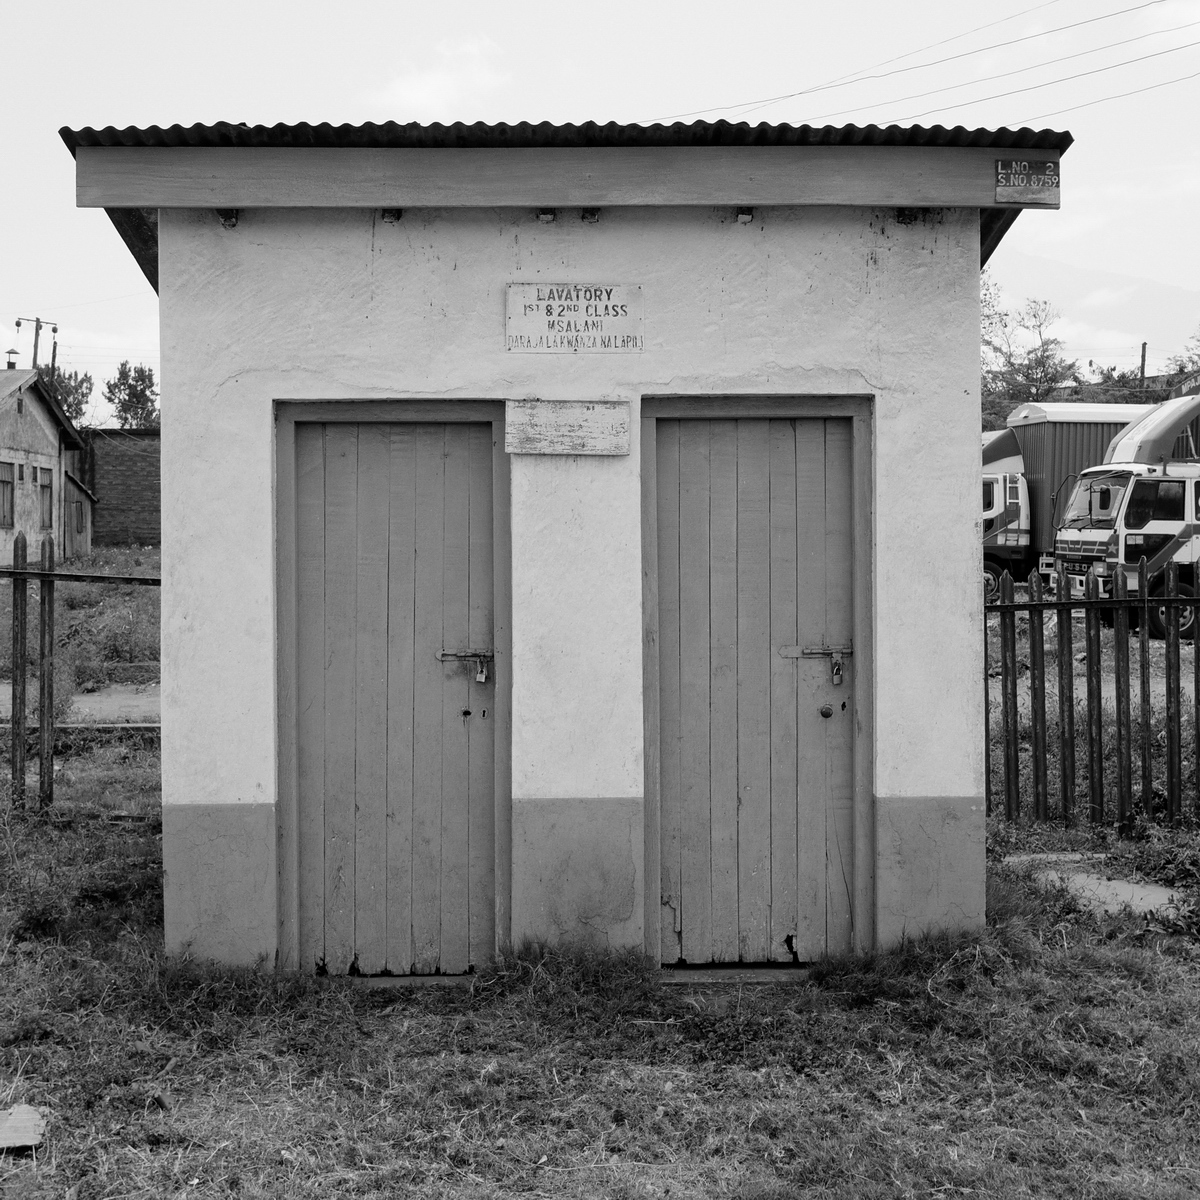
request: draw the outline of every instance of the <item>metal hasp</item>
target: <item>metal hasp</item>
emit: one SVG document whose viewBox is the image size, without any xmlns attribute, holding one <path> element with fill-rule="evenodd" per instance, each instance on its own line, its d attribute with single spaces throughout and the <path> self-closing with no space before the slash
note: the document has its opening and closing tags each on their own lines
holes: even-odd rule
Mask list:
<svg viewBox="0 0 1200 1200">
<path fill-rule="evenodd" d="M 852 645 L 840 646 L 822 646 L 809 647 L 791 646 L 784 646 L 779 649 L 780 656 L 786 658 L 813 657 L 830 657 L 832 681 L 834 685 L 840 685 L 843 681 L 844 659 L 853 655 Z"/>
<path fill-rule="evenodd" d="M 473 661 L 477 663 L 476 682 L 485 683 L 488 677 L 488 663 L 494 660 L 495 655 L 494 650 L 474 650 L 452 651 L 441 650 L 437 655 L 438 661 Z"/>
</svg>

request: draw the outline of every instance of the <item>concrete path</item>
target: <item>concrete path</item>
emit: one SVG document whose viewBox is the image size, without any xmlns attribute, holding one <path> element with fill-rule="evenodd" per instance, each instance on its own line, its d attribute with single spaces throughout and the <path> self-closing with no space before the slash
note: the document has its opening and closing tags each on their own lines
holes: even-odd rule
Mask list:
<svg viewBox="0 0 1200 1200">
<path fill-rule="evenodd" d="M 1099 914 L 1112 915 L 1128 910 L 1138 915 L 1144 915 L 1175 906 L 1177 897 L 1173 890 L 1154 884 L 1109 877 L 1106 869 L 1108 856 L 1101 854 L 1067 853 L 1045 853 L 1008 856 L 1004 863 L 1016 865 L 1033 865 L 1035 878 L 1052 885 L 1064 885 L 1089 909 Z"/>
<path fill-rule="evenodd" d="M 113 723 L 154 724 L 160 721 L 161 684 L 114 684 L 90 693 L 76 694 L 64 724 L 104 724 Z M 11 716 L 11 683 L 0 680 L 0 721 L 7 722 Z M 37 684 L 34 678 L 31 683 L 35 696 Z"/>
</svg>

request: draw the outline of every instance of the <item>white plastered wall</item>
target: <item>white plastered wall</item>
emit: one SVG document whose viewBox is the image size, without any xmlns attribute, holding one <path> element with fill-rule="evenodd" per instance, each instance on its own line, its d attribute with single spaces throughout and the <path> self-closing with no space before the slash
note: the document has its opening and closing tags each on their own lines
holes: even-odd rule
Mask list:
<svg viewBox="0 0 1200 1200">
<path fill-rule="evenodd" d="M 636 434 L 641 395 L 874 395 L 875 792 L 888 802 L 978 799 L 982 781 L 978 557 L 978 224 L 975 210 L 935 212 L 901 223 L 890 209 L 763 209 L 745 226 L 728 210 L 607 209 L 595 225 L 567 209 L 549 226 L 523 210 L 412 211 L 391 225 L 369 210 L 250 210 L 229 230 L 209 211 L 163 211 L 160 222 L 163 407 L 163 642 L 164 804 L 212 808 L 213 855 L 228 806 L 255 808 L 269 824 L 275 797 L 275 715 L 273 402 L 278 399 L 628 399 L 633 406 L 634 453 L 618 458 L 516 456 L 512 461 L 514 802 L 601 798 L 641 802 L 642 779 L 640 502 Z M 505 284 L 520 281 L 642 284 L 647 349 L 632 355 L 516 355 L 503 350 Z M 204 932 L 227 918 L 221 902 L 181 882 L 204 844 L 168 862 L 167 945 L 241 959 L 273 953 L 273 857 L 253 886 L 262 915 Z"/>
</svg>

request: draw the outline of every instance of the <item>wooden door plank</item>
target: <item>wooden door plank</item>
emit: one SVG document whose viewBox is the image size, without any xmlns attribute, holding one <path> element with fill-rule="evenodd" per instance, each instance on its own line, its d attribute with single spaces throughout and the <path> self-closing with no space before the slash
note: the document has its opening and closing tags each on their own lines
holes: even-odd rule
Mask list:
<svg viewBox="0 0 1200 1200">
<path fill-rule="evenodd" d="M 443 647 L 443 538 L 445 475 L 445 427 L 439 427 L 429 441 L 423 442 L 416 459 L 417 499 L 414 607 L 414 693 L 413 838 L 413 891 L 412 914 L 415 970 L 429 975 L 441 966 L 441 929 L 443 664 L 437 658 Z"/>
<path fill-rule="evenodd" d="M 344 974 L 354 962 L 355 776 L 356 648 L 357 612 L 356 594 L 357 426 L 328 425 L 325 430 L 326 485 L 325 490 L 325 882 L 325 966 L 331 974 Z"/>
<path fill-rule="evenodd" d="M 710 775 L 709 608 L 709 424 L 702 421 L 685 421 L 680 426 L 680 732 L 681 859 L 683 955 L 688 962 L 711 962 L 712 938 L 711 903 Z"/>
<path fill-rule="evenodd" d="M 511 942 L 512 848 L 511 694 L 512 686 L 511 627 L 511 524 L 510 459 L 504 448 L 504 420 L 500 418 L 492 422 L 493 531 L 492 536 L 493 592 L 493 645 L 496 653 L 494 690 L 495 720 L 493 735 L 494 771 L 493 775 L 494 799 L 493 859 L 496 933 L 497 944 L 507 945 Z M 465 402 L 455 401 L 455 408 Z"/>
<path fill-rule="evenodd" d="M 798 644 L 797 601 L 797 575 L 796 434 L 792 420 L 770 421 L 770 615 L 772 652 L 770 674 L 771 729 L 771 900 L 767 958 L 785 962 L 791 958 L 797 932 L 797 661 L 778 654 L 780 647 Z"/>
<path fill-rule="evenodd" d="M 324 958 L 324 844 L 325 724 L 324 633 L 325 525 L 324 426 L 299 423 L 295 426 L 297 607 L 296 626 L 296 732 L 298 832 L 299 967 L 304 971 L 313 971 Z"/>
<path fill-rule="evenodd" d="M 494 663 L 487 663 L 487 681 L 478 683 L 473 670 L 469 677 L 471 717 L 467 721 L 468 751 L 468 812 L 469 962 L 477 968 L 489 964 L 495 955 L 494 760 L 496 671 Z M 494 648 L 492 425 L 483 424 L 468 425 L 469 463 L 469 602 L 467 640 L 471 647 Z"/>
<path fill-rule="evenodd" d="M 355 947 L 358 969 L 364 974 L 378 974 L 386 965 L 387 869 L 387 814 L 388 584 L 390 436 L 387 426 L 366 423 L 358 427 L 356 700 L 355 837 Z"/>
<path fill-rule="evenodd" d="M 441 970 L 446 973 L 463 973 L 469 965 L 469 762 L 468 723 L 476 719 L 471 704 L 475 663 L 460 661 L 443 662 L 442 807 L 442 843 Z M 470 458 L 469 426 L 446 426 L 445 514 L 443 531 L 443 643 L 446 650 L 469 649 Z"/>
<path fill-rule="evenodd" d="M 826 789 L 827 785 L 826 722 L 818 713 L 827 690 L 828 662 L 822 658 L 796 659 L 798 720 L 797 791 L 797 952 L 802 961 L 812 961 L 826 952 Z M 821 645 L 826 636 L 826 509 L 825 422 L 821 420 L 796 420 L 797 608 L 799 628 L 798 645 Z"/>
<path fill-rule="evenodd" d="M 276 684 L 278 727 L 276 754 L 277 772 L 277 797 L 276 802 L 278 882 L 277 945 L 276 966 L 281 973 L 300 970 L 299 941 L 300 900 L 298 889 L 300 808 L 296 735 L 298 723 L 296 673 L 299 646 L 297 622 L 298 546 L 296 525 L 300 498 L 296 489 L 297 458 L 295 421 L 277 416 L 276 425 Z"/>
<path fill-rule="evenodd" d="M 679 477 L 680 421 L 658 421 L 656 432 L 658 600 L 658 635 L 660 695 L 660 920 L 661 960 L 665 964 L 677 961 L 682 956 L 681 827 L 680 790 L 680 683 L 679 582 L 680 578 Z M 652 898 L 648 898 L 647 919 L 652 919 Z"/>
<path fill-rule="evenodd" d="M 854 684 L 854 657 L 846 660 L 842 685 L 833 689 L 835 717 L 827 722 L 827 792 L 829 808 L 827 858 L 827 934 L 829 953 L 847 953 L 852 949 L 854 877 L 853 762 L 854 705 L 851 701 Z M 845 645 L 851 642 L 853 629 L 852 500 L 851 422 L 847 419 L 831 419 L 826 422 L 826 634 L 830 644 Z"/>
<path fill-rule="evenodd" d="M 415 958 L 412 932 L 413 842 L 414 637 L 416 482 L 418 452 L 429 453 L 434 443 L 427 429 L 418 425 L 396 424 L 390 430 L 388 594 L 388 739 L 386 851 L 387 855 L 387 969 L 396 975 L 412 972 Z"/>
<path fill-rule="evenodd" d="M 769 491 L 770 433 L 768 422 L 761 420 L 738 421 L 738 571 L 737 575 L 738 703 L 738 823 L 739 955 L 744 962 L 765 961 L 768 956 L 768 926 L 771 889 L 770 866 L 771 796 L 771 659 L 770 610 L 771 588 Z"/>
<path fill-rule="evenodd" d="M 738 960 L 738 752 L 739 706 L 738 652 L 739 498 L 739 422 L 715 420 L 709 424 L 709 574 L 708 587 L 709 621 L 709 777 L 711 857 L 711 941 L 707 961 L 730 962 Z M 700 586 L 699 578 L 688 581 L 693 588 Z"/>
</svg>

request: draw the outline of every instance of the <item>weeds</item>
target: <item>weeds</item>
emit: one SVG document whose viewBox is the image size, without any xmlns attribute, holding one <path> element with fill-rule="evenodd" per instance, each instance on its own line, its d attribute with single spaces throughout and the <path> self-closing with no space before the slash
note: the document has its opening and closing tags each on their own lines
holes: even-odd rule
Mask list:
<svg viewBox="0 0 1200 1200">
<path fill-rule="evenodd" d="M 48 1113 L 47 1143 L 37 1158 L 0 1158 L 0 1189 L 6 1196 L 143 1197 L 501 1197 L 727 1197 L 756 1200 L 954 1195 L 1171 1198 L 1194 1195 L 1199 1181 L 1200 960 L 1195 940 L 1132 919 L 1091 917 L 1064 892 L 1036 890 L 1026 872 L 993 862 L 988 881 L 988 927 L 974 934 L 912 940 L 887 954 L 817 963 L 807 985 L 669 987 L 640 955 L 530 944 L 503 955 L 465 988 L 367 990 L 348 982 L 163 959 L 155 759 L 146 752 L 110 749 L 71 760 L 54 814 L 10 818 L 0 831 L 0 1104 L 33 1103 Z M 1146 830 L 1137 847 L 1190 878 L 1195 861 L 1183 835 Z"/>
</svg>

